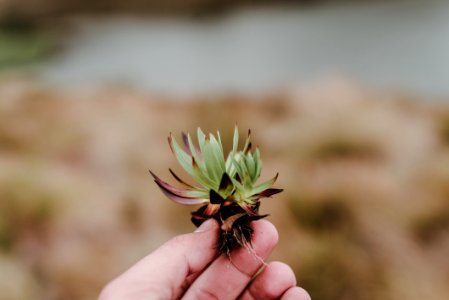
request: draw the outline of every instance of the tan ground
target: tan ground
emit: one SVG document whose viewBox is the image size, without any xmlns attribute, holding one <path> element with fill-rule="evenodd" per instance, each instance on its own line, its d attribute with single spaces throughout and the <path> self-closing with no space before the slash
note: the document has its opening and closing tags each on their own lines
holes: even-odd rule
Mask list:
<svg viewBox="0 0 449 300">
<path fill-rule="evenodd" d="M 74 89 L 50 90 L 32 82 L 5 79 L 0 82 L 0 299 L 94 299 L 104 284 L 142 256 L 175 235 L 194 230 L 189 221 L 189 208 L 181 207 L 164 198 L 151 179 L 147 169 L 151 169 L 164 178 L 169 179 L 168 167 L 180 170 L 165 141 L 169 132 L 193 131 L 199 125 L 205 130 L 221 130 L 223 139 L 229 141 L 235 122 L 244 131 L 251 127 L 255 144 L 260 145 L 264 167 L 263 177 L 268 178 L 279 170 L 280 176 L 277 186 L 286 191 L 273 199 L 265 199 L 261 208 L 280 231 L 280 243 L 272 258 L 285 261 L 294 268 L 300 284 L 309 290 L 314 300 L 355 300 L 359 299 L 408 300 L 441 300 L 449 298 L 449 106 L 435 103 L 401 92 L 369 90 L 343 80 L 335 80 L 256 97 L 236 95 L 202 96 L 190 101 L 178 101 L 125 88 Z"/>
</svg>

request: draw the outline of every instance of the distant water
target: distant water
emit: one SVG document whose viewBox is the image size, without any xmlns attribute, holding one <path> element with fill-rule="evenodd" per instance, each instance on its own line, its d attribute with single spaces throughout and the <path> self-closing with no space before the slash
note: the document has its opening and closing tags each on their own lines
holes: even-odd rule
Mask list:
<svg viewBox="0 0 449 300">
<path fill-rule="evenodd" d="M 163 92 L 194 92 L 236 90 L 247 91 L 266 90 L 299 82 L 309 82 L 335 74 L 341 74 L 373 86 L 410 88 L 414 91 L 439 95 L 449 95 L 449 1 L 428 0 L 424 1 L 374 1 L 361 4 L 329 5 L 304 8 L 296 7 L 253 9 L 242 10 L 223 17 L 205 20 L 197 20 L 185 18 L 145 18 L 125 17 L 103 18 L 81 18 L 74 21 L 74 30 L 67 38 L 65 51 L 36 69 L 39 76 L 54 84 L 89 84 L 122 83 Z"/>
</svg>

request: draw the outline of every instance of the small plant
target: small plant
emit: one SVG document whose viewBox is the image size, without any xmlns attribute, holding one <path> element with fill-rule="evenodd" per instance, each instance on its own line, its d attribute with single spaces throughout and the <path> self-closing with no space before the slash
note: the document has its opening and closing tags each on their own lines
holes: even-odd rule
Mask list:
<svg viewBox="0 0 449 300">
<path fill-rule="evenodd" d="M 191 213 L 191 220 L 195 226 L 199 226 L 205 221 L 211 218 L 216 219 L 220 225 L 220 234 L 217 249 L 218 253 L 225 253 L 229 255 L 232 250 L 240 246 L 246 246 L 250 245 L 253 230 L 250 225 L 251 222 L 268 216 L 259 214 L 260 199 L 268 197 L 281 192 L 282 189 L 271 188 L 279 175 L 261 184 L 256 184 L 262 172 L 262 163 L 259 148 L 252 152 L 252 146 L 250 140 L 250 130 L 242 150 L 238 150 L 239 139 L 238 128 L 234 127 L 233 146 L 229 154 L 225 157 L 219 131 L 216 137 L 212 134 L 206 136 L 199 127 L 197 132 L 198 146 L 194 144 L 189 134 L 182 133 L 184 151 L 170 133 L 168 140 L 170 147 L 183 169 L 197 182 L 199 186 L 194 186 L 181 179 L 170 169 L 169 170 L 173 176 L 184 188 L 177 188 L 165 182 L 150 171 L 156 183 L 167 197 L 180 204 L 189 205 L 203 204 L 199 209 Z"/>
</svg>

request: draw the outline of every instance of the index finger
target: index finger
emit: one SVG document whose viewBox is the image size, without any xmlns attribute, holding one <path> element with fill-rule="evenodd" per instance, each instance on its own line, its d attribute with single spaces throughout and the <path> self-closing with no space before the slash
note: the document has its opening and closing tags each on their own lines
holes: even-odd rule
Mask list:
<svg viewBox="0 0 449 300">
<path fill-rule="evenodd" d="M 123 274 L 110 283 L 103 291 L 100 296 L 100 300 L 146 299 L 149 297 L 152 299 L 178 299 L 183 293 L 185 288 L 186 280 L 193 274 L 201 272 L 216 256 L 216 251 L 215 247 L 218 239 L 218 224 L 215 220 L 211 219 L 202 224 L 198 232 L 178 236 L 167 242 L 152 253 L 141 260 Z"/>
<path fill-rule="evenodd" d="M 246 287 L 252 278 L 263 265 L 263 259 L 267 258 L 274 248 L 278 240 L 278 233 L 274 226 L 269 222 L 265 220 L 260 220 L 252 223 L 254 234 L 252 241 L 252 249 L 240 248 L 232 252 L 230 258 L 225 255 L 219 257 L 198 277 L 187 291 L 183 299 L 236 299 Z"/>
</svg>

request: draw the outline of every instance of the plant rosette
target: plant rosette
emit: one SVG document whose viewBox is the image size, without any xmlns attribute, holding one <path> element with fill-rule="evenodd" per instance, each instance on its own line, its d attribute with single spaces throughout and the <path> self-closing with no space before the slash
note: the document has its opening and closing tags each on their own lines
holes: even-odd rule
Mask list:
<svg viewBox="0 0 449 300">
<path fill-rule="evenodd" d="M 177 142 L 173 135 L 169 135 L 168 140 L 171 150 L 184 170 L 195 180 L 195 185 L 190 184 L 183 180 L 170 169 L 169 170 L 173 177 L 184 187 L 180 188 L 171 185 L 160 178 L 150 171 L 156 183 L 165 195 L 176 203 L 187 205 L 203 205 L 191 214 L 191 220 L 195 226 L 199 226 L 208 219 L 213 218 L 220 223 L 220 233 L 217 245 L 217 252 L 229 255 L 232 250 L 238 247 L 250 247 L 253 231 L 251 222 L 268 216 L 259 214 L 260 200 L 282 192 L 282 189 L 272 188 L 279 174 L 264 183 L 257 183 L 262 171 L 262 162 L 260 158 L 260 152 L 258 148 L 252 151 L 251 136 L 251 131 L 249 131 L 242 150 L 238 150 L 239 142 L 239 134 L 237 125 L 234 130 L 232 151 L 225 157 L 220 135 L 218 131 L 216 137 L 212 134 L 205 135 L 199 127 L 197 133 L 198 145 L 195 144 L 189 134 L 182 133 L 183 149 Z"/>
</svg>

